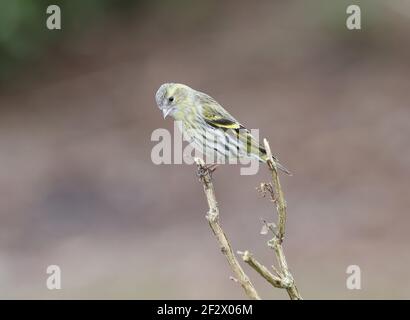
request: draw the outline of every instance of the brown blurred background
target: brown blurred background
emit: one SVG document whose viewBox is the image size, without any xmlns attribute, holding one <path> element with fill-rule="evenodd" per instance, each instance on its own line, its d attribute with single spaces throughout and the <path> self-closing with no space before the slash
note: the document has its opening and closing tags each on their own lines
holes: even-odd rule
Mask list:
<svg viewBox="0 0 410 320">
<path fill-rule="evenodd" d="M 0 113 L 0 298 L 115 298 L 137 299 L 166 298 L 245 298 L 241 288 L 229 279 L 231 273 L 205 220 L 207 205 L 193 165 L 154 165 L 151 160 L 151 132 L 157 128 L 173 129 L 172 120 L 164 120 L 154 101 L 154 92 L 164 82 L 181 82 L 212 95 L 246 126 L 261 129 L 261 135 L 269 139 L 273 150 L 295 175 L 281 178 L 289 207 L 285 248 L 288 261 L 304 298 L 343 299 L 410 298 L 409 198 L 410 128 L 410 45 L 409 41 L 410 3 L 404 0 L 380 1 L 157 1 L 23 1 L 1 0 L 0 64 L 1 68 Z M 222 223 L 236 251 L 249 249 L 268 266 L 273 263 L 273 254 L 265 245 L 267 238 L 260 235 L 260 218 L 274 219 L 270 204 L 256 193 L 255 187 L 270 176 L 264 167 L 257 176 L 240 176 L 238 166 L 222 166 L 215 172 L 215 184 L 221 211 Z M 245 265 L 245 269 L 264 299 L 288 299 L 285 291 L 272 288 Z M 49 31 L 45 26 L 47 4 L 58 3 L 62 11 L 62 31 Z M 346 6 L 359 3 L 362 13 L 362 31 L 346 30 Z M 46 266 L 58 264 L 62 271 L 62 290 L 49 291 L 46 287 Z M 346 268 L 352 264 L 361 266 L 363 289 L 352 291 L 346 288 Z"/>
</svg>

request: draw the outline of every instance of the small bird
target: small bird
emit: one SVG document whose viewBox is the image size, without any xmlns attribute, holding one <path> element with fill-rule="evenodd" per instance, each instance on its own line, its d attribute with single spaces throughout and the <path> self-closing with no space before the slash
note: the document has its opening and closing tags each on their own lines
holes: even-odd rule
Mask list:
<svg viewBox="0 0 410 320">
<path fill-rule="evenodd" d="M 214 99 L 209 95 L 193 89 L 186 85 L 175 83 L 165 83 L 160 86 L 156 93 L 155 97 L 158 108 L 163 111 L 164 120 L 167 116 L 171 116 L 177 121 L 184 136 L 189 140 L 193 147 L 209 158 L 214 159 L 215 163 L 224 163 L 229 160 L 242 158 L 255 159 L 265 163 L 267 162 L 267 156 L 265 148 L 251 135 L 250 131 L 243 126 L 232 116 Z M 290 172 L 274 158 L 277 168 L 290 175 Z"/>
</svg>

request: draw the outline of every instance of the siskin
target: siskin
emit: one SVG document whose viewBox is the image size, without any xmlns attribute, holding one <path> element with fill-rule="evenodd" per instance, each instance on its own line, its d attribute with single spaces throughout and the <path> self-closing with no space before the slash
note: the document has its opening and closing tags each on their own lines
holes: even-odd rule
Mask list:
<svg viewBox="0 0 410 320">
<path fill-rule="evenodd" d="M 170 83 L 164 83 L 158 90 L 155 96 L 156 102 L 159 108 L 163 112 L 164 120 L 168 115 L 173 117 L 178 123 L 182 132 L 195 149 L 199 150 L 203 154 L 207 156 L 207 160 L 211 159 L 215 163 L 219 163 L 241 158 L 256 159 L 266 164 L 267 156 L 265 148 L 252 136 L 250 132 L 233 117 L 215 100 L 207 94 L 197 91 L 184 84 Z M 274 158 L 278 169 L 290 175 L 290 173 L 285 167 L 278 163 L 276 158 Z"/>
</svg>

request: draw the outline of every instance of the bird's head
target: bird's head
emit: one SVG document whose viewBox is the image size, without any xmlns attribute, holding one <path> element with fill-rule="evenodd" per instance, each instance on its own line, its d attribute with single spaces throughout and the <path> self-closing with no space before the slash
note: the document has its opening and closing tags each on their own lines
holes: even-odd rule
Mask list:
<svg viewBox="0 0 410 320">
<path fill-rule="evenodd" d="M 191 88 L 183 84 L 173 83 L 165 83 L 160 86 L 156 93 L 155 97 L 158 108 L 163 112 L 164 119 L 169 115 L 174 116 L 176 112 L 181 111 L 180 109 L 185 105 L 188 100 L 188 96 L 192 90 Z"/>
</svg>

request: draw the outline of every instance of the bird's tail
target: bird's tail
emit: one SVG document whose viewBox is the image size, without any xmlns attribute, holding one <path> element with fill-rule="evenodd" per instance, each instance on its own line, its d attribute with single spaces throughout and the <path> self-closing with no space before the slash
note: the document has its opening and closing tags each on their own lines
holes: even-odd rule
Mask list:
<svg viewBox="0 0 410 320">
<path fill-rule="evenodd" d="M 278 162 L 275 162 L 278 169 L 279 169 L 283 172 L 290 176 L 292 176 L 292 173 L 284 166 Z"/>
<path fill-rule="evenodd" d="M 234 131 L 238 140 L 240 140 L 245 146 L 246 144 L 247 153 L 257 157 L 260 161 L 266 163 L 268 158 L 267 155 L 266 151 L 264 147 L 258 143 L 258 141 L 253 138 L 249 131 L 245 129 L 246 130 L 242 130 Z M 279 163 L 276 157 L 273 157 L 273 161 L 274 160 L 277 167 L 277 168 L 288 175 L 292 175 L 292 174 L 286 167 Z"/>
<path fill-rule="evenodd" d="M 276 157 L 273 157 L 273 159 L 275 162 L 277 168 L 281 171 L 285 173 L 290 176 L 293 174 L 284 166 L 278 162 Z M 266 163 L 268 158 L 266 152 L 266 151 L 262 146 L 260 149 L 261 154 L 260 158 L 262 162 Z"/>
</svg>

